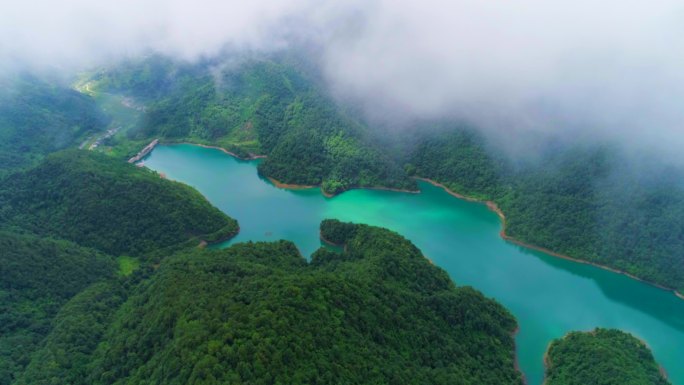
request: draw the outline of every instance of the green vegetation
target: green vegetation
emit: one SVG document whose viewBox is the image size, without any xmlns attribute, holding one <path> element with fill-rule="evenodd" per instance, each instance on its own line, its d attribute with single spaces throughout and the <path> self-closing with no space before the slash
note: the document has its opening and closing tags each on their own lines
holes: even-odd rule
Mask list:
<svg viewBox="0 0 684 385">
<path fill-rule="evenodd" d="M 483 140 L 470 131 L 453 128 L 449 131 L 426 137 L 419 145 L 408 166 L 417 175 L 433 179 L 460 193 L 481 199 L 495 201 L 507 216 L 507 234 L 520 240 L 558 252 L 622 270 L 646 280 L 683 291 L 684 287 L 684 189 L 680 182 L 684 176 L 681 171 L 660 167 L 641 161 L 639 165 L 629 161 L 616 150 L 599 146 L 569 147 L 549 146 L 550 150 L 542 154 L 540 159 L 517 165 L 486 150 Z M 638 172 L 639 166 L 649 172 Z"/>
<path fill-rule="evenodd" d="M 160 178 L 157 174 L 102 154 L 83 150 L 67 150 L 50 155 L 37 166 L 11 174 L 0 181 L 0 243 L 0 323 L 0 385 L 21 384 L 74 384 L 84 379 L 85 368 L 118 307 L 125 299 L 129 290 L 149 276 L 152 263 L 173 250 L 198 246 L 199 239 L 213 241 L 236 234 L 238 223 L 209 204 L 199 193 L 187 186 Z"/>
<path fill-rule="evenodd" d="M 180 245 L 186 242 L 203 240 L 214 241 L 231 236 L 238 231 L 237 222 L 213 207 L 195 190 L 182 184 L 162 179 L 155 173 L 91 151 L 71 150 L 51 155 L 38 166 L 29 170 L 11 175 L 0 182 L 0 223 L 7 227 L 19 228 L 38 235 L 67 239 L 84 246 L 92 247 L 115 256 L 123 255 L 136 256 L 162 248 Z"/>
<path fill-rule="evenodd" d="M 140 267 L 140 261 L 135 258 L 127 256 L 121 256 L 116 259 L 118 266 L 118 274 L 122 276 L 128 276 Z"/>
<path fill-rule="evenodd" d="M 92 354 L 105 331 L 109 325 L 115 312 L 126 298 L 126 289 L 118 282 L 111 280 L 94 284 L 83 291 L 62 307 L 53 322 L 54 327 L 43 343 L 41 348 L 32 355 L 30 363 L 12 384 L 21 385 L 67 385 L 85 384 L 84 380 L 88 374 L 87 370 Z"/>
<path fill-rule="evenodd" d="M 308 264 L 291 242 L 242 243 L 223 250 L 188 248 L 162 260 L 157 272 L 146 264 L 128 276 L 117 278 L 114 259 L 70 243 L 0 233 L 0 244 L 13 253 L 0 255 L 3 278 L 2 284 L 3 306 L 0 360 L 3 385 L 184 384 L 396 383 L 407 384 L 523 384 L 520 374 L 514 367 L 514 346 L 512 334 L 517 323 L 503 307 L 469 287 L 456 287 L 444 271 L 432 265 L 411 242 L 389 230 L 328 220 L 320 224 L 323 237 L 345 244 L 343 253 L 320 248 Z"/>
<path fill-rule="evenodd" d="M 62 305 L 72 297 L 95 281 L 105 279 L 113 276 L 115 269 L 114 261 L 109 257 L 90 249 L 86 249 L 69 242 L 41 238 L 4 232 L 0 232 L 0 286 L 0 384 L 8 385 L 29 361 L 30 355 L 40 344 L 51 328 L 53 319 Z"/>
<path fill-rule="evenodd" d="M 670 383 L 663 377 L 649 349 L 645 344 L 629 334 L 618 330 L 604 329 L 597 329 L 591 332 L 573 332 L 561 339 L 554 341 L 549 347 L 546 358 L 547 368 L 545 385 L 666 385 Z"/>
<path fill-rule="evenodd" d="M 313 185 L 322 185 L 325 191 L 333 193 L 360 186 L 384 186 L 415 189 L 415 184 L 369 135 L 367 128 L 350 114 L 340 110 L 326 94 L 320 91 L 314 78 L 306 75 L 286 58 L 268 59 L 246 59 L 238 64 L 219 70 L 211 63 L 188 65 L 173 63 L 163 58 L 153 57 L 139 62 L 128 62 L 109 71 L 94 75 L 93 80 L 99 90 L 122 92 L 128 91 L 147 105 L 147 111 L 141 128 L 129 132 L 128 138 L 113 141 L 114 148 L 126 148 L 128 157 L 140 148 L 129 146 L 130 141 L 147 142 L 154 138 L 160 138 L 167 142 L 190 142 L 223 147 L 243 157 L 261 154 L 269 156 L 259 167 L 260 172 L 285 183 Z"/>
<path fill-rule="evenodd" d="M 19 75 L 10 80 L 0 79 L 0 177 L 15 169 L 29 167 L 39 162 L 45 155 L 68 147 L 77 145 L 86 140 L 88 136 L 103 130 L 106 125 L 106 120 L 90 97 L 68 88 L 48 83 L 28 75 Z"/>
<path fill-rule="evenodd" d="M 512 335 L 517 323 L 504 308 L 472 289 L 455 287 L 444 271 L 430 264 L 410 242 L 388 230 L 359 225 L 343 239 L 347 246 L 344 254 L 320 249 L 309 265 L 293 244 L 287 241 L 239 244 L 223 250 L 192 249 L 165 259 L 157 273 L 138 287 L 118 311 L 92 358 L 87 379 L 72 384 L 138 384 L 142 383 L 193 384 L 239 383 L 246 384 L 362 383 L 441 384 L 522 384 L 520 375 L 514 368 L 514 348 Z M 340 223 L 327 220 L 322 227 L 323 235 L 332 238 Z"/>
<path fill-rule="evenodd" d="M 423 132 L 415 141 L 417 145 L 411 149 L 409 163 L 404 167 L 411 175 L 433 179 L 442 183 L 451 190 L 460 194 L 482 200 L 490 200 L 501 195 L 505 192 L 503 178 L 505 164 L 503 160 L 494 158 L 486 148 L 484 139 L 472 130 L 445 125 L 437 125 L 437 127 L 420 127 Z"/>
<path fill-rule="evenodd" d="M 330 220 L 321 223 L 321 235 L 345 250 L 319 249 L 308 264 L 291 242 L 247 243 L 219 251 L 195 249 L 199 240 L 214 241 L 236 233 L 238 224 L 217 210 L 193 189 L 122 161 L 153 139 L 221 146 L 244 157 L 265 153 L 259 172 L 286 183 L 320 185 L 331 194 L 363 185 L 415 189 L 411 176 L 431 178 L 462 194 L 495 202 L 507 213 L 507 232 L 520 240 L 623 270 L 658 283 L 684 290 L 684 195 L 681 171 L 666 169 L 656 172 L 615 172 L 625 166 L 618 151 L 597 146 L 571 147 L 553 145 L 534 162 L 517 161 L 495 154 L 477 131 L 447 122 L 424 124 L 401 146 L 386 145 L 354 111 L 338 106 L 314 75 L 289 57 L 246 59 L 223 68 L 219 63 L 180 64 L 155 56 L 94 75 L 95 100 L 122 130 L 103 145 L 109 154 L 71 150 L 48 154 L 80 143 L 108 125 L 90 97 L 26 77 L 0 91 L 0 244 L 7 252 L 0 255 L 0 384 L 56 384 L 385 383 L 521 384 L 520 374 L 514 369 L 512 333 L 517 324 L 507 310 L 468 287 L 456 287 L 442 270 L 431 265 L 411 243 L 388 230 Z M 599 329 L 592 333 L 574 333 L 550 346 L 548 385 L 582 383 L 666 384 L 646 347 L 627 334 Z M 102 91 L 130 94 L 133 116 L 122 107 L 120 96 Z"/>
<path fill-rule="evenodd" d="M 189 245 L 187 240 L 233 234 L 237 224 L 214 209 L 191 188 L 159 178 L 157 174 L 94 152 L 72 150 L 51 155 L 36 167 L 10 175 L 0 182 L 0 219 L 3 227 L 27 234 L 0 233 L 0 245 L 11 252 L 0 255 L 2 274 L 2 331 L 0 339 L 0 384 L 88 384 L 157 382 L 182 384 L 239 381 L 243 383 L 366 382 L 497 384 L 521 384 L 520 375 L 513 367 L 513 318 L 499 305 L 470 288 L 456 288 L 443 271 L 431 265 L 410 242 L 386 230 L 327 221 L 322 226 L 323 235 L 348 246 L 342 255 L 322 248 L 308 265 L 291 242 L 238 245 L 222 252 L 188 248 L 162 263 L 159 272 L 150 277 L 149 263 L 130 256 L 162 255 Z M 95 249 L 87 249 L 67 241 L 37 238 L 29 233 L 67 239 Z M 100 252 L 121 256 L 115 259 Z"/>
<path fill-rule="evenodd" d="M 333 245 L 342 246 L 347 244 L 349 240 L 354 238 L 360 226 L 353 223 L 346 223 L 335 220 L 323 220 L 320 227 L 322 239 L 329 243 L 332 243 Z"/>
<path fill-rule="evenodd" d="M 684 188 L 681 184 L 683 173 L 654 164 L 644 167 L 645 160 L 631 161 L 616 149 L 593 145 L 574 145 L 538 140 L 539 152 L 532 161 L 520 156 L 499 155 L 475 129 L 453 122 L 416 122 L 412 131 L 393 144 L 359 117 L 358 111 L 342 106 L 331 98 L 315 70 L 290 53 L 278 56 L 236 59 L 226 66 L 219 60 L 184 65 L 159 56 L 128 62 L 102 72 L 92 78 L 97 89 L 128 93 L 146 104 L 148 108 L 141 126 L 112 142 L 115 154 L 122 157 L 131 156 L 154 137 L 167 142 L 190 142 L 220 146 L 245 157 L 255 154 L 269 155 L 259 166 L 260 173 L 285 183 L 323 186 L 324 191 L 334 194 L 360 185 L 416 189 L 410 175 L 434 179 L 456 192 L 479 199 L 495 201 L 507 216 L 507 233 L 522 241 L 574 257 L 609 266 L 658 284 L 684 291 Z"/>
</svg>

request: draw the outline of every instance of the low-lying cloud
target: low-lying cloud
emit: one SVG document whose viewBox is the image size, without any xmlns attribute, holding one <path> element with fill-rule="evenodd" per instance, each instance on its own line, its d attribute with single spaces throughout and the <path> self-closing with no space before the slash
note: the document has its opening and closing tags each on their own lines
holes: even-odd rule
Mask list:
<svg viewBox="0 0 684 385">
<path fill-rule="evenodd" d="M 601 1 L 493 0 L 410 1 L 406 0 L 333 1 L 291 0 L 277 1 L 255 0 L 247 2 L 196 0 L 99 1 L 67 0 L 57 4 L 47 0 L 36 0 L 4 5 L 0 17 L 0 56 L 29 65 L 65 67 L 97 64 L 108 60 L 155 51 L 188 60 L 215 55 L 226 48 L 272 52 L 305 41 L 317 44 L 325 73 L 335 94 L 363 102 L 368 112 L 380 116 L 392 115 L 425 118 L 455 117 L 468 120 L 492 134 L 536 133 L 592 140 L 613 140 L 675 156 L 684 145 L 684 4 L 678 1 L 610 0 Z"/>
<path fill-rule="evenodd" d="M 522 130 L 603 140 L 618 137 L 623 141 L 642 146 L 655 146 L 678 152 L 684 143 L 684 5 L 676 1 L 595 1 L 583 0 L 561 1 L 529 0 L 458 0 L 449 2 L 433 1 L 384 1 L 366 13 L 366 21 L 361 31 L 336 41 L 329 50 L 328 65 L 334 83 L 339 90 L 369 99 L 394 100 L 402 109 L 423 116 L 441 116 L 447 114 L 468 118 L 480 126 L 497 132 Z"/>
</svg>

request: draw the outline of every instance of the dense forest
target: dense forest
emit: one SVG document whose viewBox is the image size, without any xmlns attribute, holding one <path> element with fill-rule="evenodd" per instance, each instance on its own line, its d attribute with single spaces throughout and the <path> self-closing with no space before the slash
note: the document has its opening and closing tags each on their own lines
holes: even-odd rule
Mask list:
<svg viewBox="0 0 684 385">
<path fill-rule="evenodd" d="M 344 253 L 320 248 L 308 263 L 291 242 L 242 243 L 223 250 L 188 249 L 164 259 L 155 274 L 131 287 L 128 293 L 112 282 L 98 283 L 74 298 L 57 314 L 58 323 L 15 384 L 140 384 L 144 383 L 183 384 L 367 384 L 371 383 L 432 384 L 522 384 L 520 373 L 514 368 L 514 347 L 512 335 L 517 323 L 505 309 L 470 287 L 456 287 L 444 271 L 434 266 L 406 239 L 385 229 L 327 221 L 321 227 L 322 235 L 346 244 Z"/>
<path fill-rule="evenodd" d="M 266 154 L 258 172 L 286 183 L 319 185 L 329 194 L 360 186 L 416 189 L 415 177 L 431 178 L 464 195 L 496 202 L 507 216 L 506 232 L 515 238 L 576 257 L 614 267 L 659 284 L 684 290 L 684 174 L 645 158 L 628 162 L 618 148 L 595 144 L 546 143 L 532 161 L 499 152 L 480 132 L 462 123 L 415 121 L 415 129 L 398 132 L 390 140 L 356 110 L 332 98 L 318 74 L 290 55 L 181 64 L 159 56 L 125 62 L 94 74 L 88 83 L 96 93 L 106 91 L 131 96 L 142 119 L 106 141 L 99 152 L 72 149 L 109 124 L 92 97 L 27 76 L 4 82 L 0 97 L 0 246 L 8 252 L 0 254 L 0 385 L 58 384 L 397 383 L 522 384 L 513 363 L 515 319 L 504 309 L 472 288 L 455 286 L 442 270 L 430 264 L 410 242 L 387 230 L 329 220 L 321 223 L 321 235 L 345 250 L 319 249 L 307 263 L 290 241 L 239 244 L 224 250 L 200 250 L 197 243 L 230 237 L 238 231 L 237 222 L 215 208 L 193 189 L 123 161 L 152 139 L 221 146 L 245 158 Z M 548 385 L 583 383 L 666 384 L 646 346 L 627 334 L 599 329 L 591 333 L 574 333 L 550 345 Z"/>
<path fill-rule="evenodd" d="M 617 149 L 599 145 L 588 145 L 569 147 L 551 143 L 534 161 L 515 163 L 502 155 L 497 155 L 488 150 L 483 138 L 469 130 L 452 129 L 428 135 L 420 142 L 410 161 L 410 168 L 416 175 L 433 179 L 442 183 L 454 191 L 485 200 L 495 201 L 506 215 L 506 229 L 508 236 L 564 254 L 619 269 L 649 281 L 684 291 L 684 184 L 684 172 L 670 167 L 658 167 L 651 159 L 627 160 Z"/>
<path fill-rule="evenodd" d="M 142 127 L 119 137 L 112 145 L 133 154 L 146 141 L 158 137 L 167 142 L 186 141 L 223 147 L 244 157 L 256 154 L 269 155 L 259 166 L 260 173 L 285 183 L 322 186 L 326 193 L 337 193 L 357 186 L 382 186 L 409 189 L 416 189 L 412 176 L 434 179 L 456 192 L 479 199 L 495 201 L 507 216 L 507 234 L 528 243 L 615 268 L 667 287 L 684 290 L 684 190 L 681 170 L 662 167 L 652 159 L 631 160 L 614 146 L 539 140 L 538 152 L 529 158 L 502 153 L 474 127 L 455 121 L 416 121 L 409 130 L 399 131 L 370 125 L 357 110 L 331 98 L 319 73 L 294 53 L 229 61 L 213 60 L 190 65 L 155 56 L 114 66 L 94 74 L 93 81 L 99 89 L 128 93 L 148 106 Z"/>
<path fill-rule="evenodd" d="M 48 156 L 36 166 L 10 174 L 0 181 L 0 275 L 0 385 L 19 383 L 49 384 L 52 376 L 58 376 L 64 384 L 83 378 L 82 373 L 68 369 L 55 375 L 58 366 L 73 368 L 88 357 L 116 308 L 124 300 L 128 287 L 148 274 L 150 265 L 172 250 L 197 246 L 200 239 L 210 241 L 233 235 L 238 231 L 237 222 L 209 204 L 199 193 L 187 186 L 162 179 L 157 174 L 96 152 L 81 150 L 66 150 Z M 138 269 L 139 260 L 147 261 Z"/>
<path fill-rule="evenodd" d="M 18 228 L 38 235 L 56 237 L 70 240 L 84 246 L 92 247 L 109 254 L 137 256 L 156 249 L 177 245 L 194 239 L 197 244 L 200 240 L 213 241 L 233 235 L 238 229 L 236 221 L 228 217 L 213 206 L 195 190 L 185 185 L 163 179 L 156 173 L 92 151 L 68 150 L 50 156 L 39 165 L 31 169 L 13 174 L 0 181 L 0 224 L 5 227 Z"/>
<path fill-rule="evenodd" d="M 128 293 L 127 286 L 131 287 L 131 280 L 111 279 L 93 284 L 75 296 L 61 308 L 54 318 L 52 323 L 53 327 L 38 349 L 33 352 L 24 370 L 19 372 L 16 379 L 12 384 L 21 385 L 52 385 L 67 384 L 72 385 L 84 383 L 84 379 L 88 377 L 87 367 L 92 355 L 110 323 L 116 311 L 126 298 Z"/>
<path fill-rule="evenodd" d="M 560 339 L 553 341 L 548 350 L 546 358 L 547 371 L 545 385 L 669 385 L 667 379 L 663 376 L 648 347 L 641 341 L 627 333 L 612 329 L 599 329 L 589 332 L 573 332 Z"/>
<path fill-rule="evenodd" d="M 47 239 L 31 236 L 0 232 L 0 297 L 0 384 L 5 385 L 11 384 L 15 374 L 21 372 L 22 368 L 29 363 L 31 355 L 51 329 L 52 321 L 61 307 L 72 297 L 95 281 L 112 277 L 116 268 L 113 258 L 91 249 L 84 248 L 70 242 Z"/>
<path fill-rule="evenodd" d="M 146 114 L 141 129 L 131 131 L 111 144 L 129 149 L 128 156 L 138 149 L 127 145 L 130 141 L 138 143 L 160 138 L 167 142 L 189 142 L 221 146 L 243 157 L 249 157 L 256 154 L 269 156 L 259 167 L 261 173 L 285 183 L 321 185 L 326 192 L 335 193 L 357 186 L 384 186 L 415 189 L 415 184 L 372 137 L 366 126 L 352 114 L 340 109 L 326 93 L 319 88 L 315 76 L 308 76 L 291 64 L 291 59 L 269 60 L 247 59 L 237 64 L 222 67 L 219 63 L 203 63 L 192 65 L 175 64 L 157 56 L 141 61 L 130 61 L 109 71 L 94 74 L 93 79 L 96 88 L 114 92 L 128 92 L 146 105 Z"/>
<path fill-rule="evenodd" d="M 11 77 L 5 75 L 0 80 L 0 178 L 12 170 L 27 167 L 35 164 L 46 155 L 52 152 L 76 145 L 85 140 L 88 136 L 105 128 L 107 120 L 91 98 L 75 90 L 28 75 L 19 75 Z"/>
</svg>

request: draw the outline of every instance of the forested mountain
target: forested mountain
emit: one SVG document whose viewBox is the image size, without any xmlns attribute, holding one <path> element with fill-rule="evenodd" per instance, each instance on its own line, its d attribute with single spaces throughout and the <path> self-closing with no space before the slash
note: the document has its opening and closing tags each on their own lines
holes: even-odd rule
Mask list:
<svg viewBox="0 0 684 385">
<path fill-rule="evenodd" d="M 549 347 L 546 358 L 547 369 L 545 385 L 668 385 L 669 383 L 663 376 L 648 347 L 641 341 L 627 333 L 612 329 L 597 329 L 590 332 L 573 332 L 561 339 L 554 341 Z"/>
<path fill-rule="evenodd" d="M 209 204 L 199 193 L 187 186 L 162 179 L 157 174 L 102 154 L 81 150 L 67 150 L 49 156 L 33 168 L 13 173 L 0 181 L 0 244 L 0 340 L 0 385 L 11 385 L 21 373 L 24 383 L 48 384 L 58 365 L 77 366 L 95 347 L 111 316 L 125 296 L 122 280 L 131 280 L 117 277 L 117 265 L 112 255 L 146 256 L 151 261 L 156 261 L 155 253 L 169 253 L 159 248 L 196 247 L 200 240 L 214 240 L 235 234 L 238 228 L 236 222 Z M 59 381 L 82 379 L 82 373 L 70 370 L 58 373 Z M 23 370 L 30 361 L 37 369 Z M 26 376 L 30 373 L 40 373 L 40 379 Z M 63 307 L 75 295 L 75 300 Z M 31 361 L 36 353 L 40 358 Z"/>
<path fill-rule="evenodd" d="M 332 100 L 320 79 L 289 56 L 183 64 L 159 57 L 129 62 L 93 76 L 89 86 L 134 97 L 145 120 L 106 142 L 115 152 L 63 150 L 103 127 L 105 122 L 90 98 L 31 79 L 2 93 L 0 109 L 0 155 L 9 159 L 0 174 L 0 244 L 11 252 L 1 255 L 0 384 L 56 384 L 369 383 L 521 384 L 520 373 L 514 369 L 513 333 L 517 324 L 508 311 L 471 288 L 454 286 L 444 271 L 431 265 L 412 244 L 392 231 L 325 220 L 320 233 L 328 240 L 345 246 L 343 253 L 320 248 L 308 264 L 291 242 L 240 244 L 219 252 L 195 248 L 200 240 L 213 241 L 236 234 L 237 223 L 213 207 L 195 190 L 123 161 L 118 155 L 135 153 L 151 139 L 221 146 L 244 157 L 268 155 L 259 167 L 260 173 L 286 183 L 321 185 L 326 192 L 337 193 L 358 186 L 380 186 L 415 189 L 413 176 L 435 179 L 456 192 L 497 203 L 507 216 L 507 233 L 520 240 L 619 269 L 667 286 L 684 290 L 684 195 L 681 171 L 647 166 L 648 174 L 626 166 L 618 150 L 598 145 L 549 147 L 535 162 L 525 163 L 497 153 L 477 130 L 454 122 L 419 122 L 392 146 L 356 112 Z M 608 368 L 629 364 L 631 378 L 665 385 L 648 350 L 625 335 L 599 330 L 591 334 L 574 334 L 553 344 L 549 353 L 549 384 L 572 384 L 569 379 L 607 376 Z M 115 256 L 132 256 L 143 265 L 131 277 L 117 275 Z M 575 364 L 613 346 L 624 351 L 592 368 Z M 634 356 L 644 360 L 642 367 L 630 363 Z"/>
<path fill-rule="evenodd" d="M 320 249 L 308 264 L 291 242 L 243 243 L 223 250 L 187 249 L 163 260 L 157 272 L 134 288 L 121 307 L 122 293 L 101 283 L 73 299 L 58 315 L 59 323 L 47 339 L 47 344 L 34 358 L 17 384 L 209 384 L 226 383 L 259 384 L 341 384 L 395 383 L 408 384 L 522 384 L 520 373 L 514 367 L 514 348 L 512 335 L 517 323 L 503 307 L 471 288 L 454 286 L 445 272 L 429 263 L 409 241 L 385 229 L 327 221 L 321 227 L 322 235 L 347 244 L 343 253 Z M 111 315 L 111 307 L 118 307 L 103 333 L 103 320 Z M 85 330 L 76 332 L 80 324 Z"/>
<path fill-rule="evenodd" d="M 238 229 L 236 221 L 228 217 L 210 204 L 195 190 L 185 185 L 163 179 L 156 173 L 92 151 L 68 150 L 50 156 L 39 165 L 29 170 L 12 174 L 0 182 L 0 224 L 5 227 L 17 228 L 42 236 L 49 236 L 70 240 L 84 246 L 92 247 L 112 255 L 129 255 L 136 256 L 164 247 L 174 246 L 193 240 L 195 244 L 202 240 L 212 241 L 234 235 Z"/>
<path fill-rule="evenodd" d="M 220 146 L 246 158 L 255 154 L 269 156 L 259 167 L 261 173 L 285 183 L 312 185 L 322 185 L 325 191 L 333 193 L 360 186 L 384 186 L 415 189 L 415 184 L 375 141 L 365 125 L 351 114 L 339 108 L 321 87 L 313 75 L 304 73 L 287 58 L 273 59 L 244 59 L 228 65 L 210 62 L 191 65 L 174 63 L 159 57 L 153 57 L 137 62 L 128 62 L 110 71 L 97 74 L 92 78 L 96 89 L 129 93 L 145 103 L 147 112 L 142 128 L 129 133 L 128 139 L 137 143 L 159 138 L 167 142 L 189 142 Z M 127 143 L 120 140 L 116 145 L 127 147 Z M 138 149 L 130 147 L 129 155 Z"/>
<path fill-rule="evenodd" d="M 503 195 L 507 192 L 505 186 L 508 168 L 504 158 L 499 158 L 486 148 L 485 139 L 472 129 L 468 129 L 452 124 L 437 124 L 433 126 L 429 124 L 409 139 L 415 145 L 407 148 L 406 167 L 407 172 L 414 176 L 433 179 L 443 184 L 451 190 L 463 195 L 483 200 L 490 200 Z"/>
<path fill-rule="evenodd" d="M 95 281 L 113 277 L 115 269 L 115 264 L 112 258 L 91 249 L 83 248 L 70 242 L 47 239 L 25 235 L 19 235 L 0 231 L 0 306 L 0 384 L 8 385 L 30 360 L 30 356 L 51 329 L 53 319 L 62 305 L 72 297 Z"/>
<path fill-rule="evenodd" d="M 619 269 L 649 281 L 684 291 L 684 183 L 684 171 L 647 163 L 648 159 L 638 162 L 630 160 L 617 149 L 599 145 L 567 146 L 550 145 L 535 161 L 520 165 L 488 151 L 483 139 L 473 131 L 453 129 L 426 136 L 420 143 L 409 161 L 409 167 L 416 175 L 433 179 L 444 184 L 454 191 L 485 200 L 495 201 L 506 215 L 506 229 L 508 236 L 564 254 Z"/>
<path fill-rule="evenodd" d="M 5 76 L 0 79 L 0 178 L 10 170 L 34 165 L 47 154 L 78 144 L 87 138 L 87 136 L 104 129 L 106 125 L 106 119 L 90 97 L 75 90 L 42 80 L 31 75 L 18 75 L 13 77 Z"/>
<path fill-rule="evenodd" d="M 94 83 L 103 89 L 127 92 L 145 101 L 149 108 L 143 128 L 129 133 L 129 140 L 120 139 L 116 146 L 135 152 L 141 143 L 157 136 L 168 142 L 183 141 L 221 146 L 241 155 L 264 154 L 269 156 L 259 167 L 260 173 L 286 183 L 311 185 L 322 184 L 324 191 L 334 193 L 356 186 L 382 186 L 414 189 L 415 185 L 407 176 L 431 178 L 464 195 L 495 201 L 507 216 L 507 233 L 519 240 L 578 258 L 613 267 L 664 286 L 684 290 L 684 190 L 678 181 L 684 176 L 681 170 L 666 169 L 655 164 L 640 171 L 626 161 L 618 149 L 597 144 L 573 144 L 551 142 L 544 145 L 534 162 L 526 162 L 498 153 L 476 129 L 453 121 L 416 122 L 409 134 L 397 139 L 402 145 L 390 146 L 379 138 L 379 130 L 366 124 L 359 114 L 334 101 L 312 67 L 293 59 L 297 55 L 209 61 L 191 65 L 177 63 L 159 56 L 128 62 L 94 76 Z"/>
<path fill-rule="evenodd" d="M 96 283 L 87 288 L 74 297 L 65 305 L 59 311 L 52 322 L 53 328 L 43 341 L 40 348 L 33 353 L 24 371 L 18 373 L 17 379 L 11 384 L 22 385 L 52 385 L 67 384 L 72 385 L 84 383 L 84 379 L 88 377 L 88 365 L 92 355 L 111 321 L 114 314 L 126 298 L 128 291 L 125 287 L 125 283 L 118 280 L 112 279 Z"/>
</svg>

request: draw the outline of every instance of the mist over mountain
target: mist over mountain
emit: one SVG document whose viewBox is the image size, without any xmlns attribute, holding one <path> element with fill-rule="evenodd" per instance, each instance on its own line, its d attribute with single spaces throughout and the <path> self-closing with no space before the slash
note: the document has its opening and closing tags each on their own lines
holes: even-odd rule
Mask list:
<svg viewBox="0 0 684 385">
<path fill-rule="evenodd" d="M 627 381 L 612 374 L 619 365 L 638 383 L 667 383 L 654 359 L 662 360 L 675 384 L 684 383 L 681 348 L 684 343 L 684 307 L 670 294 L 645 285 L 650 284 L 684 298 L 684 134 L 684 74 L 684 6 L 672 0 L 649 4 L 645 1 L 437 0 L 285 0 L 223 1 L 213 0 L 29 1 L 4 4 L 0 12 L 0 245 L 9 251 L 0 270 L 0 385 L 48 384 L 383 383 L 522 384 L 541 384 L 545 363 L 549 380 L 559 384 L 583 362 L 579 375 L 602 383 Z M 619 327 L 635 336 L 612 332 L 570 333 L 542 358 L 544 345 L 572 328 Z M 369 224 L 402 230 L 430 253 L 430 260 L 404 236 Z M 477 286 L 512 309 L 507 309 L 458 283 Z M 500 218 L 471 202 L 456 204 L 448 194 L 484 204 Z M 597 358 L 595 352 L 622 342 L 626 346 Z M 307 259 L 299 252 L 319 243 L 324 246 Z M 606 268 L 608 273 L 551 256 Z"/>
<path fill-rule="evenodd" d="M 586 0 L 551 4 L 538 0 L 477 2 L 465 0 L 451 1 L 325 1 L 291 0 L 274 3 L 262 0 L 248 2 L 130 1 L 92 3 L 82 0 L 71 0 L 48 12 L 49 1 L 37 0 L 8 5 L 0 17 L 0 56 L 8 62 L 31 68 L 73 70 L 154 52 L 189 61 L 220 56 L 226 52 L 273 52 L 306 45 L 314 55 L 331 90 L 339 98 L 360 105 L 369 117 L 390 126 L 410 126 L 413 119 L 458 119 L 468 122 L 508 148 L 531 150 L 530 139 L 548 138 L 599 143 L 619 142 L 629 150 L 641 150 L 679 162 L 678 150 L 684 143 L 684 110 L 679 105 L 684 95 L 684 78 L 680 69 L 684 59 L 684 43 L 678 38 L 684 30 L 684 5 L 670 0 L 655 3 L 606 1 L 599 4 Z"/>
</svg>

